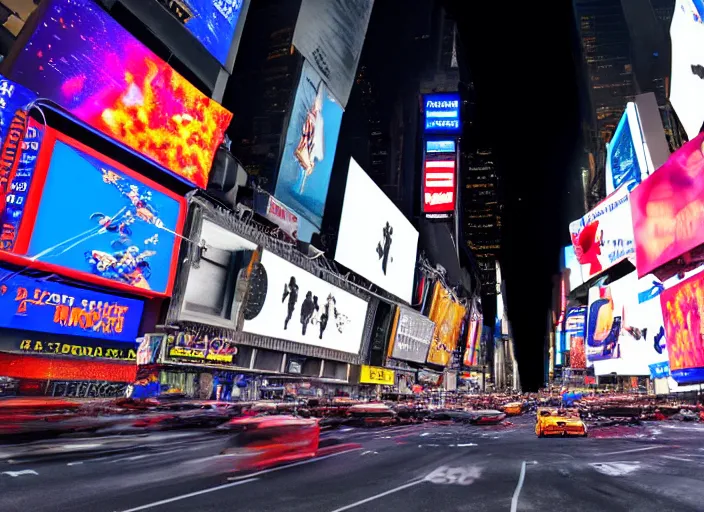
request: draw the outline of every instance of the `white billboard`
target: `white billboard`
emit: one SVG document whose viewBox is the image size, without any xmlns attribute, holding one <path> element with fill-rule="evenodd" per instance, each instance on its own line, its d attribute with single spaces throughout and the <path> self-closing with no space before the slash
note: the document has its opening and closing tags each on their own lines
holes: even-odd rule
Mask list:
<svg viewBox="0 0 704 512">
<path fill-rule="evenodd" d="M 580 219 L 572 222 L 569 226 L 570 235 L 577 259 L 582 267 L 582 277 L 586 281 L 623 260 L 635 255 L 635 247 L 629 191 L 627 186 L 623 185 Z"/>
<path fill-rule="evenodd" d="M 335 260 L 387 291 L 410 303 L 412 298 L 418 239 L 419 235 L 414 227 L 365 172 L 354 159 L 351 158 L 349 168 L 336 249 Z"/>
<path fill-rule="evenodd" d="M 671 24 L 670 31 L 672 46 L 672 63 L 670 97 L 670 101 L 690 140 L 698 135 L 704 121 L 704 25 L 701 20 L 704 15 L 692 0 L 677 0 Z"/>
<path fill-rule="evenodd" d="M 252 272 L 246 307 L 244 311 L 243 331 L 249 333 L 355 354 L 359 353 L 362 341 L 368 306 L 367 302 L 309 273 L 297 266 L 266 250 Z"/>
</svg>

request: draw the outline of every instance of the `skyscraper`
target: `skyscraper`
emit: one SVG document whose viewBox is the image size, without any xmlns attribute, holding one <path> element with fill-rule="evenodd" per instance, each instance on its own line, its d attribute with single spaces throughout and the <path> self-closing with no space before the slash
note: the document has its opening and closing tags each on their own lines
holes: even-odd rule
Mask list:
<svg viewBox="0 0 704 512">
<path fill-rule="evenodd" d="M 487 148 L 463 150 L 461 173 L 463 178 L 462 197 L 463 219 L 463 236 L 465 244 L 475 256 L 481 274 L 482 296 L 490 296 L 496 294 L 496 263 L 498 259 L 501 243 L 501 205 L 498 192 L 499 180 L 494 163 L 492 150 Z"/>
</svg>

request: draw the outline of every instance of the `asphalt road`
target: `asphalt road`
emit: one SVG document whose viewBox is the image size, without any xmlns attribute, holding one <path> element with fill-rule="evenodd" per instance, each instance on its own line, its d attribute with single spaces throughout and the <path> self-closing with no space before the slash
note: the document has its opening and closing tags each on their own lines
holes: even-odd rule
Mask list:
<svg viewBox="0 0 704 512">
<path fill-rule="evenodd" d="M 594 431 L 588 439 L 538 439 L 533 432 L 534 419 L 526 415 L 515 420 L 513 425 L 496 427 L 424 425 L 373 430 L 344 429 L 324 434 L 362 447 L 286 466 L 234 478 L 228 473 L 230 461 L 218 455 L 223 439 L 206 433 L 198 436 L 170 438 L 168 434 L 146 451 L 64 460 L 0 462 L 0 510 L 4 512 L 53 512 L 66 509 L 76 512 L 180 512 L 209 511 L 324 512 L 401 510 L 405 512 L 420 511 L 638 511 L 700 511 L 704 509 L 704 425 L 663 421 L 636 428 L 621 427 Z"/>
</svg>

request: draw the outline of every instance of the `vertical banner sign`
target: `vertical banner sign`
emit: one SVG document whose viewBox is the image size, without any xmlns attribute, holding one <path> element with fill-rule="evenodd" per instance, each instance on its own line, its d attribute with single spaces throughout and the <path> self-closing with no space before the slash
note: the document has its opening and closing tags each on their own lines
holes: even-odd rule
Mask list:
<svg viewBox="0 0 704 512">
<path fill-rule="evenodd" d="M 269 196 L 265 217 L 270 221 L 278 226 L 290 237 L 294 240 L 296 240 L 298 235 L 298 218 L 296 214 L 290 210 L 282 203 L 276 200 L 273 196 Z"/>
<path fill-rule="evenodd" d="M 569 227 L 572 243 L 578 260 L 582 268 L 582 275 L 585 281 L 611 267 L 630 256 L 635 255 L 635 249 L 630 199 L 628 188 L 624 185 L 611 194 L 583 217 L 571 223 Z"/>
</svg>

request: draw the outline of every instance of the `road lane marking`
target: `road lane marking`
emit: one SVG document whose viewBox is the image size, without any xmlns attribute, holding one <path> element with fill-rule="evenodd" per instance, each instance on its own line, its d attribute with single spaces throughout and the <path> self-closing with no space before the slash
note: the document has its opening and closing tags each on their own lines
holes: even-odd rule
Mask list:
<svg viewBox="0 0 704 512">
<path fill-rule="evenodd" d="M 672 460 L 690 462 L 696 462 L 694 460 L 682 457 L 671 456 L 667 455 L 661 455 L 662 458 L 664 458 Z"/>
<path fill-rule="evenodd" d="M 595 470 L 607 476 L 625 476 L 640 469 L 640 462 L 636 461 L 619 461 L 621 462 L 598 463 L 590 463 L 589 465 Z"/>
<path fill-rule="evenodd" d="M 242 480 L 194 492 L 155 502 L 122 511 L 123 512 L 135 512 L 152 508 L 197 496 L 233 487 L 253 482 L 259 480 L 256 478 L 251 478 L 246 480 Z"/>
<path fill-rule="evenodd" d="M 477 444 L 473 443 L 466 443 L 462 444 L 458 444 L 455 446 L 460 447 L 471 447 L 478 446 Z"/>
<path fill-rule="evenodd" d="M 12 477 L 16 477 L 24 475 L 34 475 L 38 476 L 39 475 L 36 471 L 32 470 L 23 470 L 19 471 L 5 471 L 0 474 L 7 475 Z"/>
<path fill-rule="evenodd" d="M 652 450 L 667 447 L 664 445 L 659 445 L 655 446 L 634 449 L 626 450 L 596 454 L 595 456 L 598 457 L 613 455 L 629 453 L 633 453 Z"/>
<path fill-rule="evenodd" d="M 467 486 L 472 484 L 481 477 L 482 470 L 475 466 L 462 466 L 458 467 L 440 466 L 424 478 L 424 480 L 434 484 L 445 485 L 458 485 Z"/>
<path fill-rule="evenodd" d="M 353 503 L 337 509 L 336 509 L 331 512 L 341 512 L 355 508 L 361 505 L 365 504 L 383 497 L 406 489 L 415 486 L 419 484 L 424 483 L 424 480 L 416 480 L 403 485 L 384 492 L 359 501 Z"/>
<path fill-rule="evenodd" d="M 511 506 L 511 512 L 517 512 L 518 500 L 524 483 L 525 477 L 527 461 L 523 461 L 521 467 L 519 479 L 516 487 L 512 497 Z"/>
<path fill-rule="evenodd" d="M 264 470 L 246 475 L 230 477 L 229 476 L 228 481 L 235 481 L 255 477 L 266 474 L 290 468 L 297 466 L 309 464 L 330 458 L 361 450 L 361 446 L 360 448 L 356 448 L 315 458 L 289 464 Z"/>
</svg>

